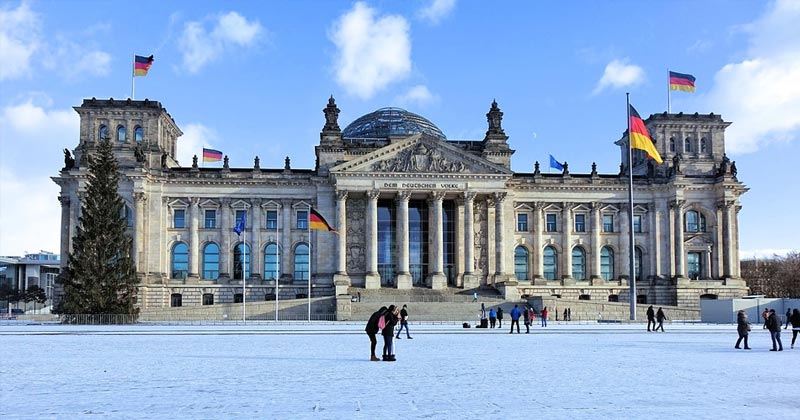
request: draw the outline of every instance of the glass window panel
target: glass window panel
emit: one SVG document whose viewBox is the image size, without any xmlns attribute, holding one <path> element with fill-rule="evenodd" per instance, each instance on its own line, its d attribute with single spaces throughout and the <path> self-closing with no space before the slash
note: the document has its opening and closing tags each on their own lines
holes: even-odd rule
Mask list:
<svg viewBox="0 0 800 420">
<path fill-rule="evenodd" d="M 118 129 L 117 136 L 117 140 L 120 142 L 124 142 L 126 139 L 126 128 L 123 126 L 119 126 Z"/>
<path fill-rule="evenodd" d="M 294 267 L 294 280 L 309 280 L 309 250 L 307 244 L 300 244 L 295 248 Z"/>
<path fill-rule="evenodd" d="M 516 279 L 520 281 L 529 280 L 528 265 L 528 259 L 529 253 L 526 248 L 521 246 L 517 246 L 515 250 L 514 260 L 515 264 L 515 275 Z"/>
<path fill-rule="evenodd" d="M 614 219 L 613 215 L 609 215 L 605 214 L 602 216 L 603 222 L 603 232 L 613 232 L 614 230 Z"/>
<path fill-rule="evenodd" d="M 143 128 L 137 126 L 135 129 L 135 141 L 137 142 L 139 142 L 143 141 Z"/>
<path fill-rule="evenodd" d="M 98 135 L 100 140 L 108 139 L 108 127 L 105 125 L 101 125 L 99 129 L 99 131 Z"/>
<path fill-rule="evenodd" d="M 244 218 L 245 223 L 245 227 L 246 229 L 249 224 L 249 220 L 248 222 L 246 215 L 247 215 L 247 210 L 236 210 L 235 214 L 235 218 L 234 225 L 239 221 L 243 219 Z"/>
<path fill-rule="evenodd" d="M 687 256 L 687 274 L 690 279 L 695 280 L 699 279 L 701 275 L 702 271 L 702 267 L 701 262 L 702 260 L 700 252 L 689 252 Z"/>
<path fill-rule="evenodd" d="M 643 232 L 642 231 L 642 216 L 640 215 L 635 215 L 634 214 L 633 219 L 634 232 L 639 233 Z"/>
<path fill-rule="evenodd" d="M 176 279 L 185 279 L 188 273 L 188 246 L 184 243 L 180 242 L 173 247 L 171 260 L 172 272 L 171 278 Z"/>
<path fill-rule="evenodd" d="M 556 220 L 556 214 L 546 214 L 546 231 L 549 232 L 555 232 L 557 231 Z"/>
<path fill-rule="evenodd" d="M 585 251 L 580 247 L 574 247 L 572 253 L 572 277 L 576 280 L 585 280 L 586 278 Z"/>
<path fill-rule="evenodd" d="M 209 229 L 216 228 L 216 210 L 205 210 L 205 220 L 204 227 Z"/>
<path fill-rule="evenodd" d="M 202 305 L 213 305 L 214 303 L 214 295 L 210 293 L 204 293 L 202 297 Z"/>
<path fill-rule="evenodd" d="M 185 228 L 185 210 L 181 209 L 176 209 L 173 213 L 173 227 L 176 228 L 180 229 L 181 228 Z"/>
<path fill-rule="evenodd" d="M 544 275 L 545 279 L 550 280 L 556 280 L 558 273 L 557 266 L 558 268 L 557 259 L 557 251 L 552 246 L 548 246 L 544 249 L 543 256 L 543 263 Z"/>
<path fill-rule="evenodd" d="M 202 278 L 208 280 L 216 280 L 219 276 L 219 248 L 217 244 L 213 243 L 208 243 L 203 250 L 203 271 Z"/>
<path fill-rule="evenodd" d="M 585 215 L 583 214 L 576 214 L 575 217 L 575 231 L 578 232 L 585 232 Z"/>
<path fill-rule="evenodd" d="M 635 275 L 636 281 L 641 281 L 642 279 L 642 258 L 643 254 L 641 249 L 639 248 L 635 248 L 635 267 L 634 265 Z"/>
<path fill-rule="evenodd" d="M 265 247 L 265 252 L 264 259 L 265 263 L 264 272 L 264 278 L 268 280 L 273 280 L 279 278 L 280 274 L 279 269 L 279 256 L 278 247 L 276 243 L 271 243 Z"/>
<path fill-rule="evenodd" d="M 685 217 L 686 217 L 685 224 L 685 231 L 690 232 L 699 232 L 699 226 L 698 213 L 695 211 L 687 211 Z"/>
<path fill-rule="evenodd" d="M 299 229 L 308 229 L 308 211 L 306 210 L 298 210 L 296 213 L 296 228 Z"/>
<path fill-rule="evenodd" d="M 608 247 L 603 247 L 601 250 L 601 275 L 604 280 L 611 280 L 615 278 L 614 267 L 614 255 L 612 250 Z"/>
<path fill-rule="evenodd" d="M 278 227 L 278 211 L 276 210 L 269 210 L 267 211 L 267 215 L 266 228 L 269 229 L 277 229 Z"/>
<path fill-rule="evenodd" d="M 528 216 L 529 215 L 521 213 L 517 215 L 517 231 L 524 232 L 528 231 Z"/>
<path fill-rule="evenodd" d="M 250 278 L 250 264 L 251 256 L 250 247 L 241 243 L 240 243 L 235 246 L 233 258 L 234 266 L 234 280 L 242 280 L 242 267 L 243 257 L 242 253 L 244 252 L 244 275 L 245 279 Z"/>
</svg>

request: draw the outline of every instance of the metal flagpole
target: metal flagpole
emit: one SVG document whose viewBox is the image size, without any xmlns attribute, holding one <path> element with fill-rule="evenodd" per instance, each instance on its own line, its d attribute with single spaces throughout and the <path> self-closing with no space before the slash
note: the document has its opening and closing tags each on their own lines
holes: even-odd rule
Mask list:
<svg viewBox="0 0 800 420">
<path fill-rule="evenodd" d="M 134 95 L 135 89 L 135 53 L 133 54 L 132 67 L 132 79 L 131 96 L 131 100 L 135 99 Z"/>
<path fill-rule="evenodd" d="M 246 238 L 247 222 L 246 209 L 243 218 L 244 221 L 243 226 L 242 238 L 243 242 L 242 246 L 243 250 L 242 255 L 243 255 L 242 266 L 242 287 L 243 291 L 242 296 L 243 311 L 242 312 L 242 319 L 243 323 L 246 323 L 246 273 L 247 249 Z"/>
<path fill-rule="evenodd" d="M 276 255 L 275 278 L 275 321 L 278 321 L 279 290 L 279 282 L 281 258 L 281 252 L 279 236 L 279 221 L 280 205 L 276 211 Z"/>
<path fill-rule="evenodd" d="M 308 251 L 309 249 L 308 258 L 308 297 L 308 318 L 309 324 L 311 321 L 311 290 L 312 268 L 312 263 L 311 265 L 312 257 L 311 230 L 310 226 L 311 212 L 312 207 L 309 203 L 308 212 L 308 218 L 307 222 L 308 234 Z"/>
<path fill-rule="evenodd" d="M 671 113 L 671 97 L 670 78 L 670 71 L 668 67 L 668 76 L 667 80 L 668 80 L 667 86 L 668 90 L 668 108 L 667 112 L 668 114 Z"/>
<path fill-rule="evenodd" d="M 630 318 L 631 322 L 636 320 L 636 303 L 637 295 L 636 291 L 635 264 L 633 218 L 633 178 L 632 155 L 632 141 L 630 104 L 629 93 L 626 93 L 628 129 L 628 208 L 629 250 L 629 262 Z"/>
</svg>

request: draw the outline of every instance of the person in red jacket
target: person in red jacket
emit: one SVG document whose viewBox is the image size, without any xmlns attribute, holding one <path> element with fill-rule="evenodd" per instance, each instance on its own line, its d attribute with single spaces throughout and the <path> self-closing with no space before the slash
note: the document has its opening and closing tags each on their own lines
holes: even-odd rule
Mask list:
<svg viewBox="0 0 800 420">
<path fill-rule="evenodd" d="M 547 322 L 548 312 L 547 307 L 544 307 L 541 312 L 541 319 L 542 327 L 547 327 Z"/>
</svg>

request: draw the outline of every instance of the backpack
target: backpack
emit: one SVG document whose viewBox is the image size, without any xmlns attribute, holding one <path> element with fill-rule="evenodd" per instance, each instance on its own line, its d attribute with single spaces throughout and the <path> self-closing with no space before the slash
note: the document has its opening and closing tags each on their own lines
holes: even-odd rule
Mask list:
<svg viewBox="0 0 800 420">
<path fill-rule="evenodd" d="M 385 321 L 384 316 L 388 309 L 388 308 L 384 306 L 370 316 L 367 326 L 373 325 L 377 326 L 378 329 L 382 329 L 381 322 L 383 322 L 385 327 Z"/>
<path fill-rule="evenodd" d="M 381 331 L 382 330 L 386 327 L 386 320 L 385 315 L 384 315 L 380 317 L 378 323 L 378 327 Z"/>
</svg>

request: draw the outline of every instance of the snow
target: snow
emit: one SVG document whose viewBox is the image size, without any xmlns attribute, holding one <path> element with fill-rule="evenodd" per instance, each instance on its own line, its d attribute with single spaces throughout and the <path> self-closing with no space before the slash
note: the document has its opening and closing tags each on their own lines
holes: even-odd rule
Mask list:
<svg viewBox="0 0 800 420">
<path fill-rule="evenodd" d="M 0 416 L 4 419 L 200 419 L 258 418 L 263 419 L 489 419 L 533 418 L 559 419 L 774 418 L 791 418 L 800 413 L 800 345 L 790 350 L 791 331 L 783 331 L 784 352 L 769 352 L 770 335 L 757 324 L 750 338 L 751 351 L 733 350 L 736 334 L 734 325 L 666 325 L 666 333 L 646 333 L 643 324 L 576 324 L 552 323 L 545 329 L 535 325 L 528 334 L 508 334 L 508 329 L 463 329 L 458 325 L 410 324 L 413 340 L 396 340 L 397 362 L 369 362 L 369 342 L 361 323 L 268 323 L 202 326 L 179 325 L 83 326 L 0 324 Z"/>
</svg>

